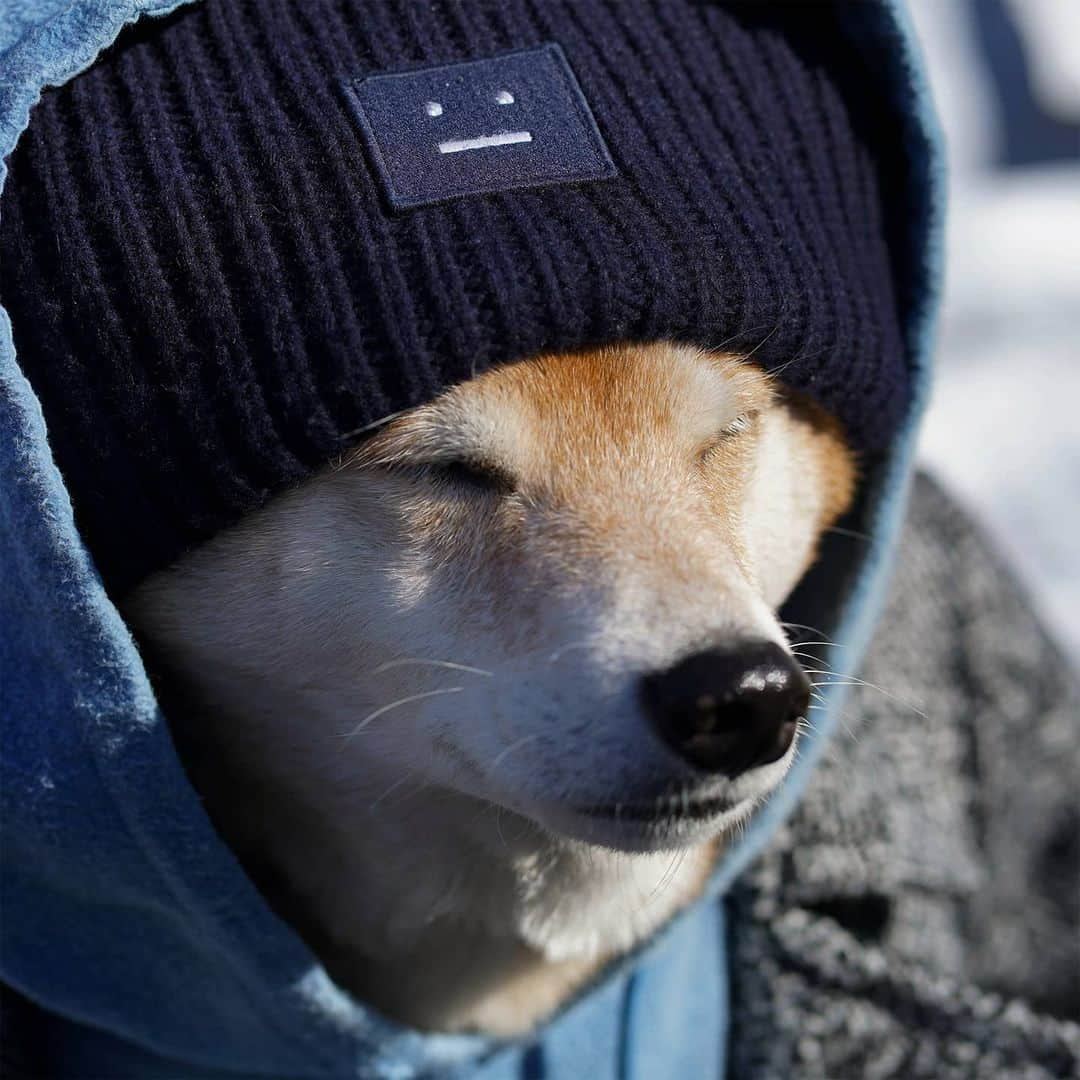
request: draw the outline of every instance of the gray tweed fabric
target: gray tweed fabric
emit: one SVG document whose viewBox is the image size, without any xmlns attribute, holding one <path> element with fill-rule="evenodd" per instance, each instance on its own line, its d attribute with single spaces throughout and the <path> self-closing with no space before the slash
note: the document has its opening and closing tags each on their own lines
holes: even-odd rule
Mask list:
<svg viewBox="0 0 1080 1080">
<path fill-rule="evenodd" d="M 1040 628 L 1023 594 L 961 511 L 927 477 L 918 479 L 890 596 L 862 675 L 882 689 L 855 687 L 845 706 L 845 718 L 796 815 L 730 896 L 734 1008 L 730 1067 L 738 1078 L 902 1078 L 907 1079 L 1080 1077 L 1080 854 L 1080 688 L 1073 672 Z"/>
</svg>

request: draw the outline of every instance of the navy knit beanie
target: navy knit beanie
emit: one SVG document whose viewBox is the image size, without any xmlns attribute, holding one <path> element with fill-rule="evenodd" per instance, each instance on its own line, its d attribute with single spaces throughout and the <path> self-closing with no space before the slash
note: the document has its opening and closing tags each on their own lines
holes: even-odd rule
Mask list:
<svg viewBox="0 0 1080 1080">
<path fill-rule="evenodd" d="M 746 351 L 833 411 L 858 447 L 871 452 L 887 444 L 907 406 L 908 385 L 894 294 L 896 246 L 890 244 L 888 125 L 854 49 L 842 44 L 829 5 L 715 4 L 677 0 L 209 0 L 164 20 L 139 22 L 87 72 L 43 97 L 13 158 L 0 205 L 0 301 L 10 310 L 19 360 L 42 403 L 56 459 L 73 498 L 78 523 L 109 589 L 120 592 L 343 451 L 353 431 L 501 361 L 606 342 L 674 339 Z"/>
</svg>

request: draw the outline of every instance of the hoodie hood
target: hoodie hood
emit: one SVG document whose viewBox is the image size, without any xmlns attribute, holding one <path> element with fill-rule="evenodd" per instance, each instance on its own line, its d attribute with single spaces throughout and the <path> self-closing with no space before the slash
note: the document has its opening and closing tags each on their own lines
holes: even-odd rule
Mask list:
<svg viewBox="0 0 1080 1080">
<path fill-rule="evenodd" d="M 704 898 L 632 956 L 621 960 L 528 1041 L 501 1046 L 479 1037 L 425 1035 L 389 1022 L 336 988 L 298 937 L 271 912 L 217 836 L 180 765 L 136 649 L 76 528 L 69 494 L 52 455 L 40 402 L 16 355 L 10 318 L 0 309 L 0 626 L 0 717 L 2 721 L 2 980 L 47 1013 L 53 1065 L 61 1075 L 170 1076 L 410 1077 L 423 1075 L 653 1077 L 724 1073 L 728 980 L 740 978 L 726 958 L 723 894 L 790 812 L 831 733 L 845 688 L 825 688 L 827 702 L 789 777 L 719 864 Z M 928 386 L 928 361 L 940 257 L 942 169 L 935 123 L 911 31 L 899 3 L 838 4 L 844 30 L 877 78 L 898 140 L 904 173 L 887 208 L 907 384 L 903 409 L 885 448 L 867 457 L 860 499 L 849 525 L 869 541 L 831 536 L 817 565 L 784 610 L 787 621 L 815 627 L 839 646 L 823 656 L 836 672 L 854 674 L 877 614 L 905 501 L 915 435 Z M 0 156 L 12 153 L 43 87 L 64 84 L 93 63 L 128 21 L 170 13 L 179 4 L 132 0 L 38 0 L 29 4 L 0 2 Z"/>
</svg>

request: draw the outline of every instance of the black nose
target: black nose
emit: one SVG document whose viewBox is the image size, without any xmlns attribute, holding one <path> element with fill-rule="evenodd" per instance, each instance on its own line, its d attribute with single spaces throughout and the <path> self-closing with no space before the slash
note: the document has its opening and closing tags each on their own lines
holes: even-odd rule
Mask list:
<svg viewBox="0 0 1080 1080">
<path fill-rule="evenodd" d="M 750 641 L 692 654 L 669 669 L 644 676 L 643 690 L 646 706 L 660 735 L 684 759 L 701 770 L 734 777 L 754 767 L 776 761 L 786 753 L 794 738 L 798 720 L 806 716 L 812 687 L 800 666 L 777 645 L 771 642 Z"/>
</svg>

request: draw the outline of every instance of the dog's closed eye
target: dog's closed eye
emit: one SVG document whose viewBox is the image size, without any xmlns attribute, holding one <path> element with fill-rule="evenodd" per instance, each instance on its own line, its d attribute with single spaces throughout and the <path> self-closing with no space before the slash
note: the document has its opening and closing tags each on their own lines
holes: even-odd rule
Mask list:
<svg viewBox="0 0 1080 1080">
<path fill-rule="evenodd" d="M 355 448 L 348 461 L 353 467 L 379 469 L 396 476 L 453 491 L 504 495 L 512 493 L 518 486 L 516 478 L 512 473 L 481 450 L 449 445 L 442 427 L 422 418 L 419 423 L 404 424 L 399 422 L 372 434 L 366 441 Z"/>
<path fill-rule="evenodd" d="M 731 436 L 741 434 L 751 429 L 756 413 L 746 412 L 735 417 L 725 428 L 721 434 L 721 437 Z"/>
<path fill-rule="evenodd" d="M 444 460 L 423 460 L 419 461 L 401 460 L 381 463 L 383 468 L 392 474 L 415 479 L 457 492 L 477 494 L 504 495 L 512 493 L 516 488 L 516 481 L 510 473 L 492 462 L 470 458 L 453 458 Z"/>
<path fill-rule="evenodd" d="M 490 462 L 472 459 L 456 459 L 451 461 L 427 466 L 427 470 L 437 479 L 456 488 L 479 492 L 504 495 L 512 493 L 516 487 L 515 479 L 508 471 Z"/>
<path fill-rule="evenodd" d="M 746 412 L 738 415 L 704 445 L 699 452 L 699 460 L 704 463 L 718 450 L 738 437 L 752 430 L 757 416 L 757 412 Z"/>
</svg>

